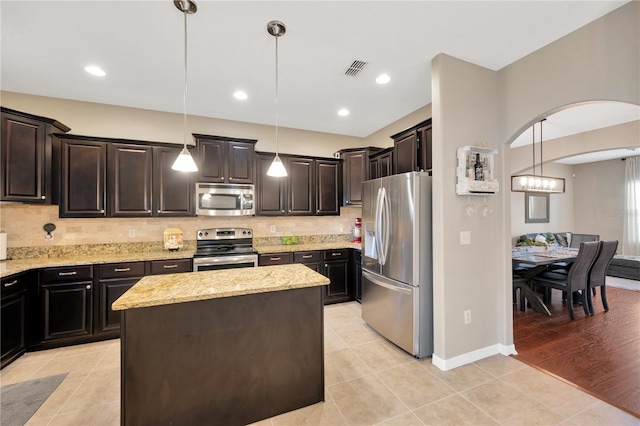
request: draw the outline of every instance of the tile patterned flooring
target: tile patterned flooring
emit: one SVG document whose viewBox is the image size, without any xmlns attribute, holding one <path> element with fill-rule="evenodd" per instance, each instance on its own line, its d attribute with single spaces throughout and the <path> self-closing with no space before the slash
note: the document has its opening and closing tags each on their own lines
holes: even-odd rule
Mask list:
<svg viewBox="0 0 640 426">
<path fill-rule="evenodd" d="M 512 358 L 498 355 L 446 372 L 441 371 L 431 364 L 431 359 L 416 360 L 385 340 L 362 321 L 358 302 L 325 306 L 325 402 L 261 421 L 258 425 L 383 425 L 640 425 L 640 420 L 573 387 Z M 119 425 L 120 388 L 119 340 L 100 342 L 26 354 L 0 372 L 0 380 L 3 385 L 65 372 L 70 374 L 29 421 L 27 425 Z"/>
</svg>

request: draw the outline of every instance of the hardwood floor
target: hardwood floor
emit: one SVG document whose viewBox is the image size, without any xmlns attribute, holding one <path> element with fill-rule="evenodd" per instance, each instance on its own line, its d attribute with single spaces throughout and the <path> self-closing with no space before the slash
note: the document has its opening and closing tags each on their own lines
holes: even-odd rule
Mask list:
<svg viewBox="0 0 640 426">
<path fill-rule="evenodd" d="M 570 321 L 566 305 L 562 302 L 561 292 L 554 290 L 549 308 L 552 316 L 546 316 L 529 309 L 521 313 L 518 304 L 514 305 L 514 342 L 518 355 L 514 358 L 564 379 L 591 394 L 640 418 L 640 292 L 607 287 L 608 312 L 604 312 L 599 293 L 594 299 L 594 316 L 585 317 L 581 304 L 574 304 L 575 321 Z"/>
</svg>

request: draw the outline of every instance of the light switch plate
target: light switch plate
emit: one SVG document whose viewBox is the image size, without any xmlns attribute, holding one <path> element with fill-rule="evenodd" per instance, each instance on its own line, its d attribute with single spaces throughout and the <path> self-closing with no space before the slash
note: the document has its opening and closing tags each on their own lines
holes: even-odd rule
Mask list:
<svg viewBox="0 0 640 426">
<path fill-rule="evenodd" d="M 471 240 L 470 231 L 461 231 L 460 234 L 460 245 L 469 245 L 471 244 Z"/>
</svg>

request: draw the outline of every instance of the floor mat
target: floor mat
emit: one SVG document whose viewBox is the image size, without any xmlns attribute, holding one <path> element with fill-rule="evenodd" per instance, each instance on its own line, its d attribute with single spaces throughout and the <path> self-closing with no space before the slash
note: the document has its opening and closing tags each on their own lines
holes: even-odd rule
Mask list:
<svg viewBox="0 0 640 426">
<path fill-rule="evenodd" d="M 65 378 L 67 373 L 2 386 L 0 400 L 0 423 L 4 426 L 22 426 L 27 422 Z"/>
</svg>

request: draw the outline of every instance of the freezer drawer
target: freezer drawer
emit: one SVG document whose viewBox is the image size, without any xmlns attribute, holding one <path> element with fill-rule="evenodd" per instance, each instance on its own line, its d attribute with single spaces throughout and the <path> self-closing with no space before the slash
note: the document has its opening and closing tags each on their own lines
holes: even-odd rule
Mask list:
<svg viewBox="0 0 640 426">
<path fill-rule="evenodd" d="M 418 355 L 418 351 L 414 346 L 414 310 L 417 309 L 416 298 L 418 289 L 402 283 L 394 281 L 376 274 L 363 270 L 362 277 L 362 317 L 364 321 L 389 340 L 412 355 Z"/>
</svg>

